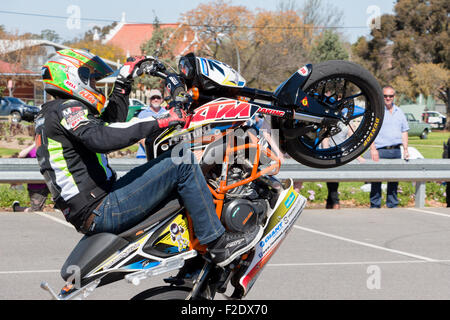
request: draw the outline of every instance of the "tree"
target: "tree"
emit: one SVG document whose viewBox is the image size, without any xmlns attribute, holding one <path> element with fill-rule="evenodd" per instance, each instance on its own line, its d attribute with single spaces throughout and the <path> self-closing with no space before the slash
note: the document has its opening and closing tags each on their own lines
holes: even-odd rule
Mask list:
<svg viewBox="0 0 450 320">
<path fill-rule="evenodd" d="M 70 45 L 71 43 L 75 43 L 83 41 L 90 42 L 96 40 L 94 39 L 96 35 L 101 39 L 105 38 L 109 33 L 111 30 L 117 26 L 117 22 L 114 22 L 110 24 L 102 27 L 100 26 L 94 26 L 89 30 L 84 33 L 83 37 L 79 38 L 74 38 L 73 40 L 67 41 L 63 44 Z"/>
<path fill-rule="evenodd" d="M 322 28 L 333 28 L 341 26 L 343 21 L 344 15 L 343 11 L 337 7 L 329 3 L 326 3 L 321 0 L 307 0 L 304 5 L 300 10 L 304 23 L 309 26 L 318 27 L 318 31 Z"/>
<path fill-rule="evenodd" d="M 334 32 L 330 30 L 325 30 L 322 34 L 316 41 L 315 45 L 313 47 L 311 52 L 311 56 L 314 62 L 320 62 L 330 60 L 348 60 L 349 56 L 347 52 L 343 47 L 339 39 L 339 35 Z"/>
<path fill-rule="evenodd" d="M 4 25 L 0 25 L 0 38 L 4 38 L 4 37 L 6 34 L 7 33 L 5 28 Z"/>
<path fill-rule="evenodd" d="M 401 75 L 406 76 L 412 65 L 422 63 L 444 64 L 445 68 L 450 68 L 450 38 L 448 30 L 450 11 L 450 5 L 448 1 L 442 0 L 432 0 L 428 1 L 418 0 L 398 0 L 394 8 L 395 15 L 382 15 L 380 28 L 371 30 L 371 40 L 360 38 L 353 48 L 353 54 L 366 62 L 371 66 L 372 71 L 378 72 L 377 76 L 384 82 L 392 81 L 397 76 Z"/>
<path fill-rule="evenodd" d="M 88 50 L 94 54 L 106 59 L 113 61 L 118 61 L 116 60 L 124 61 L 125 57 L 125 54 L 122 49 L 118 47 L 111 44 L 103 44 L 100 40 L 106 36 L 117 24 L 116 22 L 111 24 L 103 27 L 95 26 L 86 32 L 82 38 L 74 38 L 73 40 L 65 42 L 64 44 L 70 47 L 84 50 Z M 99 36 L 98 40 L 93 39 L 95 34 Z"/>
<path fill-rule="evenodd" d="M 44 39 L 53 42 L 58 43 L 63 39 L 53 30 L 47 29 L 43 29 L 45 30 L 42 30 L 40 35 L 38 36 L 40 39 Z"/>
<path fill-rule="evenodd" d="M 216 0 L 207 4 L 202 4 L 182 15 L 182 22 L 192 28 L 198 35 L 211 49 L 211 54 L 213 58 L 217 58 L 218 53 L 222 45 L 229 40 L 236 41 L 242 36 L 242 30 L 245 34 L 245 26 L 251 26 L 253 19 L 253 15 L 245 6 L 232 6 L 222 0 Z"/>
<path fill-rule="evenodd" d="M 241 51 L 243 69 L 243 73 L 248 81 L 248 85 L 268 90 L 273 90 L 282 82 L 300 67 L 308 61 L 309 47 L 309 39 L 304 34 L 305 26 L 301 18 L 296 11 L 287 10 L 289 11 L 261 11 L 256 14 L 250 35 L 240 43 L 244 47 Z"/>
<path fill-rule="evenodd" d="M 448 27 L 450 20 L 450 3 L 445 0 L 398 0 L 395 6 L 393 15 L 382 15 L 381 20 L 381 29 L 372 29 L 370 41 L 362 37 L 353 45 L 352 50 L 357 61 L 368 67 L 382 84 L 395 83 L 406 96 L 419 93 L 432 92 L 434 96 L 442 99 L 447 104 L 447 114 L 450 114 L 448 103 L 448 88 L 445 84 L 445 75 L 450 68 L 450 39 Z M 440 85 L 434 84 L 435 79 Z"/>
<path fill-rule="evenodd" d="M 450 3 L 445 0 L 432 0 L 428 1 L 418 0 L 399 0 L 395 6 L 395 30 L 389 38 L 394 42 L 393 54 L 395 67 L 408 69 L 413 63 L 430 63 L 439 64 L 443 63 L 446 68 L 450 68 L 450 39 L 448 27 L 450 20 Z"/>
<path fill-rule="evenodd" d="M 382 85 L 387 85 L 399 74 L 398 70 L 392 69 L 392 45 L 390 39 L 394 31 L 394 15 L 383 15 L 380 20 L 380 28 L 371 30 L 371 35 L 372 39 L 368 40 L 364 37 L 360 37 L 352 46 L 352 57 L 355 62 L 360 64 L 367 68 L 377 79 Z"/>
<path fill-rule="evenodd" d="M 163 29 L 160 24 L 158 18 L 155 18 L 153 25 L 152 37 L 142 45 L 141 44 L 141 49 L 144 54 L 154 56 L 165 58 L 173 63 L 172 59 L 176 58 L 173 53 L 174 45 L 173 39 L 175 30 L 167 28 Z"/>
<path fill-rule="evenodd" d="M 124 61 L 125 55 L 122 49 L 113 45 L 109 44 L 103 44 L 99 41 L 90 41 L 82 40 L 77 42 L 68 44 L 70 47 L 88 51 L 105 59 L 113 61 L 118 61 L 116 60 Z"/>
<path fill-rule="evenodd" d="M 246 7 L 231 5 L 219 0 L 207 4 L 203 4 L 183 15 L 183 21 L 196 31 L 200 40 L 208 46 L 211 56 L 232 66 L 242 74 L 247 80 L 247 85 L 269 90 L 275 88 L 306 61 L 309 44 L 308 39 L 305 35 L 305 27 L 300 16 L 296 11 L 283 7 L 276 11 L 260 10 L 254 13 L 250 12 Z"/>
<path fill-rule="evenodd" d="M 399 76 L 394 80 L 393 84 L 397 92 L 398 92 L 413 100 L 417 95 L 422 94 L 425 96 L 431 96 L 434 98 L 440 99 L 446 104 L 447 116 L 450 120 L 450 109 L 449 105 L 450 93 L 450 70 L 441 65 L 430 63 L 423 63 L 414 65 L 408 71 L 408 76 Z M 447 123 L 447 129 L 449 129 L 449 124 Z"/>
<path fill-rule="evenodd" d="M 175 68 L 175 64 L 176 58 L 174 54 L 174 45 L 179 38 L 174 29 L 165 28 L 165 29 L 161 28 L 158 18 L 156 17 L 154 21 L 153 26 L 152 37 L 141 46 L 143 54 L 151 56 L 155 56 L 169 65 Z M 156 88 L 160 89 L 162 85 L 161 79 L 154 77 L 140 77 L 138 81 L 135 81 L 136 86 L 144 86 L 148 88 Z"/>
</svg>

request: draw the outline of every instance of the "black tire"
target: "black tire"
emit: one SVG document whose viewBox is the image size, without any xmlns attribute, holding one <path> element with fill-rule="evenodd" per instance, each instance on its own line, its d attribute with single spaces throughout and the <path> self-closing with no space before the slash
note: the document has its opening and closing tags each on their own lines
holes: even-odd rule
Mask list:
<svg viewBox="0 0 450 320">
<path fill-rule="evenodd" d="M 374 140 L 382 124 L 384 116 L 384 102 L 382 90 L 376 79 L 364 68 L 354 63 L 347 61 L 332 60 L 315 65 L 310 77 L 303 87 L 303 91 L 312 97 L 326 103 L 340 113 L 342 118 L 341 128 L 321 125 L 302 136 L 293 138 L 285 139 L 283 148 L 293 159 L 307 166 L 318 168 L 331 168 L 343 165 L 355 159 L 366 151 Z M 352 131 L 350 136 L 345 138 L 346 140 L 340 143 L 336 142 L 336 146 L 325 148 L 319 147 L 325 138 L 332 140 L 341 131 L 342 127 Z M 314 127 L 310 124 L 289 119 L 290 123 L 280 124 L 281 137 L 284 137 L 283 128 L 294 128 L 308 125 Z M 364 104 L 364 108 L 357 105 Z M 342 91 L 339 95 L 339 89 Z"/>
<path fill-rule="evenodd" d="M 162 286 L 147 290 L 135 296 L 130 300 L 185 300 L 188 296 L 192 289 L 188 287 L 166 286 Z"/>
<path fill-rule="evenodd" d="M 428 133 L 429 133 L 427 129 L 425 129 L 420 136 L 420 139 L 427 139 L 428 135 Z"/>
</svg>

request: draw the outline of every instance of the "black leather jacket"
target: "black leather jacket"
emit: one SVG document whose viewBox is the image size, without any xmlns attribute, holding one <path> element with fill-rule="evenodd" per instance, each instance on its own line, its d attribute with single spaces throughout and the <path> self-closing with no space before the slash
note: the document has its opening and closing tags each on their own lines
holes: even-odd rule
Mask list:
<svg viewBox="0 0 450 320">
<path fill-rule="evenodd" d="M 106 111 L 99 117 L 95 115 L 88 106 L 77 100 L 58 99 L 44 104 L 35 121 L 36 133 L 37 155 L 41 172 L 44 176 L 57 208 L 63 212 L 66 219 L 79 230 L 92 211 L 110 191 L 116 179 L 116 175 L 109 165 L 106 153 L 118 150 L 131 145 L 159 130 L 157 122 L 152 118 L 142 119 L 134 123 L 124 122 L 127 116 L 129 101 L 129 90 L 115 90 L 110 97 Z"/>
</svg>

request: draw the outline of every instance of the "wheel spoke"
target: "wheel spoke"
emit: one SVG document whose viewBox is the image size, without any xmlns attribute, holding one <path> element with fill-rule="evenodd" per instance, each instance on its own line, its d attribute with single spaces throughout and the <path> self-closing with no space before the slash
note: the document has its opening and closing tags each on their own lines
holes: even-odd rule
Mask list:
<svg viewBox="0 0 450 320">
<path fill-rule="evenodd" d="M 347 87 L 348 82 L 346 78 L 344 81 L 344 83 L 342 97 L 344 98 L 342 98 L 343 100 L 346 95 Z"/>
</svg>

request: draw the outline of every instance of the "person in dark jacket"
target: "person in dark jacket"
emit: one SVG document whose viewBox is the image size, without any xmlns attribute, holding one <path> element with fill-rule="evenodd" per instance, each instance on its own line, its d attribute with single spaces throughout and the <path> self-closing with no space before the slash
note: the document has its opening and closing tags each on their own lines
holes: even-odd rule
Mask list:
<svg viewBox="0 0 450 320">
<path fill-rule="evenodd" d="M 96 87 L 96 82 L 113 73 L 112 69 L 98 57 L 84 51 L 68 49 L 57 52 L 43 67 L 42 72 L 46 92 L 55 97 L 53 101 L 44 104 L 35 121 L 37 154 L 41 170 L 56 206 L 62 211 L 67 221 L 74 225 L 79 232 L 89 235 L 105 232 L 118 234 L 134 226 L 146 218 L 149 212 L 174 193 L 178 194 L 192 219 L 195 234 L 201 244 L 206 244 L 214 262 L 221 266 L 226 265 L 257 242 L 263 228 L 256 227 L 249 232 L 237 234 L 226 232 L 217 216 L 211 194 L 198 164 L 190 151 L 186 151 L 181 157 L 188 157 L 191 161 L 173 161 L 170 151 L 134 169 L 118 180 L 109 164 L 106 154 L 134 144 L 141 140 L 167 128 L 186 124 L 186 115 L 181 108 L 171 108 L 165 116 L 157 119 L 149 118 L 130 123 L 125 122 L 129 104 L 129 96 L 134 78 L 142 74 L 143 63 L 150 60 L 145 57 L 132 57 L 121 67 L 112 93 L 107 104 L 105 95 Z"/>
</svg>

